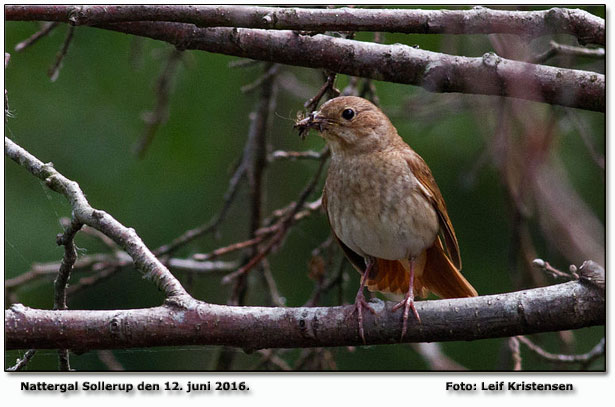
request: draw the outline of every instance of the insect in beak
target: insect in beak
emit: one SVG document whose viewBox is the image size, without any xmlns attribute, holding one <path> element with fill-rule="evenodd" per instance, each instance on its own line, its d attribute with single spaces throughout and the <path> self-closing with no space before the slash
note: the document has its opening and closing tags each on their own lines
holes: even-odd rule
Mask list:
<svg viewBox="0 0 615 407">
<path fill-rule="evenodd" d="M 299 136 L 304 140 L 310 128 L 314 128 L 321 132 L 323 131 L 323 127 L 324 121 L 322 117 L 318 116 L 318 112 L 314 111 L 307 116 L 303 116 L 302 114 L 299 114 L 294 126 L 295 129 L 299 129 Z"/>
</svg>

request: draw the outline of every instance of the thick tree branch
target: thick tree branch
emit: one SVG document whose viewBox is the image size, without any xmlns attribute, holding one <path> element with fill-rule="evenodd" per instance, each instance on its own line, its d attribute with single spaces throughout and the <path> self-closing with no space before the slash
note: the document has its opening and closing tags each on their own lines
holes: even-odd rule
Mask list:
<svg viewBox="0 0 615 407">
<path fill-rule="evenodd" d="M 5 349 L 38 348 L 68 348 L 76 350 L 185 345 L 222 345 L 235 346 L 250 350 L 265 348 L 279 348 L 363 345 L 358 333 L 356 318 L 347 318 L 354 306 L 301 308 L 234 307 L 204 303 L 194 300 L 178 304 L 171 302 L 164 306 L 144 309 L 100 311 L 52 311 L 28 308 L 18 303 L 5 311 Z M 517 292 L 468 298 L 417 302 L 416 306 L 422 320 L 422 324 L 410 324 L 404 342 L 424 342 L 472 340 L 579 328 L 605 324 L 605 299 L 603 290 L 581 279 L 572 282 Z M 401 330 L 401 311 L 391 312 L 393 303 L 372 302 L 376 314 L 366 313 L 364 323 L 366 342 L 370 344 L 398 343 Z"/>
<path fill-rule="evenodd" d="M 17 163 L 27 169 L 30 173 L 44 181 L 49 188 L 65 196 L 71 205 L 75 221 L 92 227 L 102 232 L 111 238 L 131 256 L 137 269 L 143 273 L 146 278 L 154 282 L 158 288 L 164 292 L 168 297 L 188 295 L 177 279 L 168 270 L 151 252 L 145 245 L 133 229 L 125 227 L 110 215 L 103 211 L 92 208 L 77 183 L 68 179 L 54 169 L 52 163 L 45 164 L 5 136 L 5 154 Z"/>
<path fill-rule="evenodd" d="M 502 58 L 490 52 L 480 57 L 463 57 L 422 50 L 399 44 L 387 45 L 349 40 L 323 35 L 303 35 L 294 31 L 226 28 L 198 28 L 191 24 L 158 22 L 136 22 L 130 23 L 109 24 L 98 27 L 170 42 L 180 49 L 193 49 L 292 65 L 325 69 L 329 71 L 379 80 L 420 86 L 431 92 L 456 92 L 505 96 L 597 111 L 605 111 L 605 76 L 597 73 L 521 62 Z"/>
<path fill-rule="evenodd" d="M 580 10 L 556 9 L 534 12 L 500 11 L 478 8 L 463 11 L 441 10 L 435 11 L 413 10 L 366 10 L 362 9 L 324 10 L 264 8 L 231 6 L 225 7 L 199 6 L 104 6 L 6 6 L 6 20 L 43 20 L 95 25 L 99 27 L 152 38 L 172 43 L 180 50 L 195 49 L 260 60 L 316 68 L 323 68 L 333 72 L 393 82 L 417 85 L 434 92 L 457 92 L 506 96 L 598 111 L 605 110 L 605 78 L 602 74 L 518 62 L 487 54 L 480 58 L 454 56 L 421 50 L 397 44 L 387 45 L 368 43 L 320 35 L 302 35 L 296 31 L 235 28 L 239 26 L 257 27 L 276 28 L 311 28 L 307 21 L 324 21 L 323 28 L 334 29 L 326 23 L 331 18 L 345 22 L 337 28 L 353 30 L 352 20 L 359 25 L 368 18 L 380 17 L 383 30 L 397 14 L 414 13 L 414 17 L 399 18 L 407 25 L 419 18 L 423 32 L 443 32 L 447 30 L 476 33 L 509 32 L 536 35 L 565 32 L 575 34 L 583 41 L 593 38 L 596 43 L 604 43 L 604 20 Z M 234 27 L 199 28 L 191 23 L 203 25 L 225 25 Z M 294 25 L 281 23 L 286 18 L 307 23 Z M 424 27 L 440 27 L 431 31 Z M 262 26 L 254 21 L 265 21 Z M 365 13 L 365 19 L 358 18 Z"/>
<path fill-rule="evenodd" d="M 184 6 L 180 5 L 164 6 L 67 6 L 38 5 L 34 6 L 5 6 L 5 16 L 7 20 L 35 20 L 69 22 L 75 25 L 92 25 L 108 23 L 135 21 L 162 21 L 190 23 L 200 27 L 234 27 L 315 31 L 375 31 L 430 34 L 483 34 L 498 33 L 515 34 L 530 38 L 552 34 L 569 34 L 577 37 L 581 43 L 605 44 L 605 20 L 582 10 L 555 8 L 537 11 L 494 10 L 478 6 L 468 10 L 424 10 L 340 8 L 332 9 L 315 9 L 241 6 Z"/>
</svg>

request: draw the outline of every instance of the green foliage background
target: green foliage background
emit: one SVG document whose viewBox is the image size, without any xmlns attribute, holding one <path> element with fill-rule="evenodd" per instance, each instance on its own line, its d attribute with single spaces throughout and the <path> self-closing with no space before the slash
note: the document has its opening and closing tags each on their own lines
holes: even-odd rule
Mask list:
<svg viewBox="0 0 615 407">
<path fill-rule="evenodd" d="M 171 48 L 169 44 L 86 27 L 78 27 L 57 81 L 52 84 L 46 73 L 63 41 L 67 27 L 61 26 L 25 52 L 15 53 L 13 47 L 38 29 L 38 23 L 5 23 L 5 51 L 12 55 L 4 77 L 12 117 L 5 126 L 5 134 L 43 161 L 52 161 L 60 172 L 79 183 L 93 206 L 108 212 L 125 225 L 133 227 L 151 249 L 160 246 L 190 228 L 207 222 L 220 208 L 230 174 L 242 150 L 249 127 L 249 114 L 255 103 L 257 93 L 243 94 L 239 88 L 257 79 L 263 68 L 229 69 L 228 64 L 236 58 L 187 50 L 174 83 L 168 123 L 162 125 L 144 159 L 139 159 L 130 151 L 145 129 L 140 115 L 154 106 L 154 84 Z M 492 164 L 481 165 L 473 178 L 469 175 L 484 151 L 495 127 L 495 114 L 481 118 L 472 112 L 472 105 L 486 96 L 430 94 L 414 86 L 375 82 L 381 104 L 403 136 L 429 163 L 447 202 L 458 235 L 464 262 L 464 273 L 482 295 L 521 289 L 513 284 L 517 271 L 510 268 L 511 206 L 497 170 Z M 71 215 L 66 201 L 9 159 L 5 163 L 5 279 L 28 271 L 33 262 L 59 261 L 63 252 L 55 243 L 55 236 L 62 231 L 58 218 Z M 324 215 L 318 214 L 294 227 L 283 248 L 270 258 L 273 274 L 288 306 L 301 306 L 309 297 L 314 286 L 307 273 L 311 250 L 328 237 L 329 229 Z M 122 309 L 160 305 L 164 297 L 135 270 L 128 267 L 100 285 L 81 291 L 69 299 L 70 309 Z M 557 129 L 557 152 L 564 162 L 576 188 L 604 224 L 605 218 L 605 174 L 594 164 L 575 129 L 560 125 Z M 113 351 L 126 370 L 210 370 L 219 350 L 214 346 Z M 426 370 L 425 361 L 408 345 L 391 345 L 333 349 L 339 370 Z M 316 162 L 274 162 L 266 172 L 266 215 L 296 198 L 316 168 Z M 473 371 L 511 368 L 506 339 L 443 343 L 444 353 Z M 280 89 L 271 131 L 267 136 L 272 149 L 321 150 L 324 141 L 312 135 L 303 143 L 292 128 L 293 119 L 305 100 Z M 486 36 L 385 35 L 386 43 L 418 44 L 422 49 L 476 56 L 493 50 Z M 244 186 L 220 232 L 218 242 L 210 236 L 195 241 L 177 254 L 183 257 L 247 238 L 248 218 Z M 555 333 L 532 337 L 551 352 L 587 352 L 604 334 L 603 326 L 576 331 L 573 349 L 562 349 Z M 189 290 L 196 298 L 215 303 L 226 303 L 230 288 L 220 284 L 220 273 L 194 279 Z M 52 280 L 40 280 L 17 291 L 19 301 L 31 307 L 52 308 Z M 589 126 L 594 145 L 604 154 L 605 128 L 604 114 L 578 111 Z M 106 370 L 94 351 L 71 356 L 72 366 L 78 370 Z M 29 365 L 30 370 L 57 370 L 57 353 L 43 350 Z M 310 85 L 314 94 L 322 82 L 321 72 L 288 66 L 288 70 Z M 542 238 L 538 239 L 539 256 L 566 270 L 567 262 Z M 569 369 L 543 362 L 522 348 L 525 370 Z M 77 241 L 81 255 L 106 250 L 98 241 L 80 234 Z M 358 285 L 358 275 L 347 266 L 343 295 L 351 303 Z M 252 275 L 247 304 L 263 304 L 263 285 Z M 238 351 L 235 368 L 250 369 L 259 361 L 259 354 L 246 355 Z M 428 114 L 415 115 L 404 107 L 408 101 L 425 101 Z M 5 367 L 11 366 L 23 352 L 5 352 Z M 576 68 L 596 69 L 596 62 L 581 60 Z M 301 351 L 289 350 L 283 355 L 291 364 Z M 590 11 L 604 18 L 604 7 L 593 7 Z M 323 304 L 335 304 L 335 294 L 326 295 Z M 589 368 L 604 369 L 604 359 L 600 359 Z M 349 79 L 341 75 L 336 86 L 343 88 Z M 361 33 L 357 39 L 372 40 L 371 34 Z M 179 280 L 187 284 L 188 275 L 178 272 Z M 536 109 L 550 109 L 545 105 L 528 103 Z"/>
</svg>

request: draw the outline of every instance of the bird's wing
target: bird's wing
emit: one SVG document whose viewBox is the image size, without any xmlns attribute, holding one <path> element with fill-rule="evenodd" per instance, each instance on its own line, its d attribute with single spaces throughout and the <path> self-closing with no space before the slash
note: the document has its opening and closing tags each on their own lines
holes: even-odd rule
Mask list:
<svg viewBox="0 0 615 407">
<path fill-rule="evenodd" d="M 461 258 L 458 243 L 453 226 L 448 214 L 445 202 L 429 168 L 422 158 L 415 152 L 410 149 L 404 150 L 404 157 L 410 169 L 422 187 L 422 192 L 432 204 L 439 218 L 440 232 L 443 237 L 446 248 L 445 252 L 457 269 L 461 270 Z"/>
<path fill-rule="evenodd" d="M 342 242 L 336 235 L 334 229 L 330 227 L 332 234 L 342 249 L 344 253 L 347 258 L 356 269 L 362 274 L 365 270 L 366 266 L 363 257 L 351 249 Z M 330 225 L 331 225 L 327 209 L 327 204 L 326 187 L 322 194 L 322 206 L 324 210 Z"/>
</svg>

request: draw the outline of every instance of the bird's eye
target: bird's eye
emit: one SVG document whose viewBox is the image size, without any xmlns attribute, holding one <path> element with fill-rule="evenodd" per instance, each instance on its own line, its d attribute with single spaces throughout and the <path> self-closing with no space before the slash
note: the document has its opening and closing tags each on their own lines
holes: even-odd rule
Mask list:
<svg viewBox="0 0 615 407">
<path fill-rule="evenodd" d="M 342 113 L 342 117 L 347 120 L 351 120 L 355 115 L 355 113 L 353 109 L 347 108 L 349 109 L 345 109 Z"/>
</svg>

